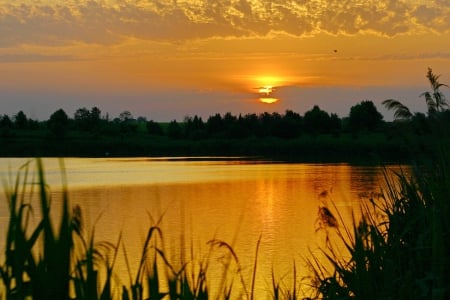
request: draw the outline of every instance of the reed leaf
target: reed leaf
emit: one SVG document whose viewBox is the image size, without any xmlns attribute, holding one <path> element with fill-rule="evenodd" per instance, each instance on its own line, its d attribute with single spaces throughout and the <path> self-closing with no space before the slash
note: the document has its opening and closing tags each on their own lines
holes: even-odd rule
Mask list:
<svg viewBox="0 0 450 300">
<path fill-rule="evenodd" d="M 262 235 L 260 235 L 257 242 L 256 249 L 254 264 L 253 268 L 252 279 L 251 289 L 250 296 L 251 298 L 249 299 L 253 300 L 254 298 L 254 293 L 256 277 L 257 263 L 258 256 Z"/>
<path fill-rule="evenodd" d="M 389 110 L 393 110 L 394 112 L 394 119 L 397 120 L 408 120 L 412 118 L 412 114 L 408 107 L 407 107 L 397 100 L 393 99 L 387 99 L 382 102 L 383 105 Z"/>
</svg>

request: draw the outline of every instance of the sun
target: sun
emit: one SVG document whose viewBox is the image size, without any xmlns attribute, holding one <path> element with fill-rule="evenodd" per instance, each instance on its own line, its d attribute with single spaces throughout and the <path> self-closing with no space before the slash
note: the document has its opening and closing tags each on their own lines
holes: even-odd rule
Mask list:
<svg viewBox="0 0 450 300">
<path fill-rule="evenodd" d="M 259 101 L 266 104 L 271 104 L 275 103 L 279 101 L 280 100 L 276 98 L 266 97 L 263 97 L 259 98 Z"/>
<path fill-rule="evenodd" d="M 258 91 L 260 94 L 264 94 L 269 95 L 271 92 L 272 94 L 273 88 L 272 86 L 263 86 L 259 88 Z"/>
<path fill-rule="evenodd" d="M 276 103 L 281 100 L 277 96 L 276 92 L 277 88 L 283 85 L 283 78 L 279 76 L 273 75 L 257 75 L 252 78 L 252 80 L 256 86 L 254 86 L 258 93 L 258 99 L 260 103 L 268 104 L 272 104 Z"/>
<path fill-rule="evenodd" d="M 259 101 L 266 104 L 272 104 L 277 102 L 278 100 L 277 98 L 271 97 L 272 92 L 273 94 L 274 88 L 274 87 L 269 85 L 267 86 L 263 86 L 259 88 L 258 87 L 258 92 L 260 95 Z"/>
<path fill-rule="evenodd" d="M 275 90 L 275 87 L 272 85 L 265 85 L 258 88 L 259 100 L 261 102 L 267 104 L 273 104 L 279 101 L 279 99 L 275 97 L 274 96 L 273 94 Z"/>
<path fill-rule="evenodd" d="M 274 104 L 280 101 L 279 94 L 278 90 L 282 87 L 286 86 L 289 81 L 287 77 L 277 74 L 277 72 L 271 73 L 273 74 L 263 73 L 257 74 L 257 72 L 252 73 L 254 74 L 237 75 L 235 79 L 245 84 L 247 90 L 253 95 L 252 99 L 256 100 L 260 103 L 265 104 Z"/>
<path fill-rule="evenodd" d="M 279 101 L 280 100 L 272 95 L 275 90 L 276 89 L 272 86 L 268 85 L 269 86 L 263 86 L 258 89 L 259 97 L 259 101 L 266 104 L 273 104 Z"/>
</svg>

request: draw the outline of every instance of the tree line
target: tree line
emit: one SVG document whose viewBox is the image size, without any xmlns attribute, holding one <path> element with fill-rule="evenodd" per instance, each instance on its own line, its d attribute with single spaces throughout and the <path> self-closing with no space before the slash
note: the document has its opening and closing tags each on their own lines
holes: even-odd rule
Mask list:
<svg viewBox="0 0 450 300">
<path fill-rule="evenodd" d="M 47 121 L 38 121 L 28 118 L 22 110 L 11 117 L 7 115 L 0 115 L 0 138 L 12 138 L 17 130 L 45 130 L 48 137 L 62 139 L 72 132 L 95 137 L 128 136 L 137 133 L 146 133 L 152 136 L 165 136 L 171 139 L 188 139 L 192 140 L 209 139 L 241 139 L 253 137 L 273 137 L 285 139 L 294 139 L 306 134 L 314 136 L 328 134 L 338 137 L 343 133 L 349 133 L 356 137 L 361 134 L 373 132 L 382 132 L 391 136 L 397 132 L 401 135 L 406 134 L 426 135 L 430 133 L 432 121 L 438 118 L 446 124 L 450 124 L 450 115 L 448 103 L 440 88 L 448 86 L 439 82 L 439 75 L 436 75 L 428 68 L 427 77 L 433 90 L 422 93 L 428 109 L 427 114 L 421 113 L 412 113 L 407 106 L 394 99 L 385 100 L 383 104 L 386 108 L 394 111 L 394 122 L 385 122 L 382 115 L 371 100 L 364 100 L 351 107 L 347 117 L 340 118 L 335 114 L 326 112 L 316 105 L 302 116 L 298 113 L 288 109 L 284 114 L 277 113 L 245 114 L 234 115 L 230 113 L 210 115 L 206 120 L 196 115 L 192 117 L 188 116 L 181 123 L 174 120 L 168 123 L 159 123 L 144 117 L 134 118 L 130 111 L 124 111 L 116 117 L 111 119 L 108 114 L 104 115 L 98 107 L 87 108 L 83 107 L 76 110 L 73 117 L 69 117 L 63 109 L 59 109 L 52 113 Z"/>
<path fill-rule="evenodd" d="M 366 100 L 352 107 L 348 117 L 340 118 L 334 113 L 329 113 L 321 109 L 317 105 L 303 115 L 288 109 L 284 114 L 277 113 L 245 114 L 234 115 L 230 113 L 212 115 L 205 120 L 196 115 L 192 117 L 188 116 L 181 122 L 174 120 L 168 123 L 161 123 L 141 117 L 136 118 L 128 111 L 121 112 L 118 117 L 111 119 L 108 114 L 104 115 L 98 107 L 88 109 L 84 107 L 76 110 L 72 118 L 63 109 L 59 109 L 52 113 L 47 121 L 38 121 L 28 118 L 22 110 L 11 117 L 7 115 L 0 115 L 0 128 L 2 137 L 7 137 L 13 134 L 14 130 L 47 130 L 49 136 L 64 138 L 71 130 L 99 136 L 104 136 L 131 134 L 144 131 L 151 135 L 164 135 L 170 138 L 179 139 L 183 138 L 194 139 L 265 137 L 270 136 L 289 139 L 298 137 L 303 134 L 333 134 L 337 135 L 343 132 L 379 131 L 384 125 L 383 117 L 377 110 L 372 101 Z"/>
</svg>

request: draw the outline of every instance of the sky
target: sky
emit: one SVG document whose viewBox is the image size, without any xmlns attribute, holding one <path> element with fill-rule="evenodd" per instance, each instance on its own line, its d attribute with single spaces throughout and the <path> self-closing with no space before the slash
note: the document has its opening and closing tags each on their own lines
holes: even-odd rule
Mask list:
<svg viewBox="0 0 450 300">
<path fill-rule="evenodd" d="M 315 105 L 330 113 L 336 113 L 341 117 L 348 116 L 351 107 L 364 100 L 372 100 L 388 121 L 393 116 L 380 105 L 384 99 L 394 98 L 409 106 L 412 111 L 426 112 L 425 101 L 419 94 L 430 89 L 426 77 L 427 67 L 441 75 L 440 82 L 450 84 L 450 0 L 423 1 L 419 0 L 188 0 L 0 0 L 0 113 L 12 116 L 21 110 L 30 118 L 44 120 L 61 107 L 71 117 L 77 108 L 98 106 L 103 113 L 113 117 L 128 109 L 135 118 L 141 116 L 158 121 L 182 120 L 187 116 L 199 115 L 205 118 L 216 113 L 246 114 L 250 113 L 295 111 L 303 115 Z M 444 94 L 449 98 L 449 89 L 443 89 Z M 269 97 L 275 103 L 264 103 Z"/>
</svg>

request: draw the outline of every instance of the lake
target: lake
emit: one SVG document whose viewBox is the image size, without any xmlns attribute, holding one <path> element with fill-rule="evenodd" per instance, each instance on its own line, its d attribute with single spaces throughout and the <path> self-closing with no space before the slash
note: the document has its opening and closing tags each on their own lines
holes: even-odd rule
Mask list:
<svg viewBox="0 0 450 300">
<path fill-rule="evenodd" d="M 277 281 L 289 287 L 293 284 L 294 264 L 297 274 L 298 282 L 309 273 L 304 259 L 311 253 L 318 254 L 325 243 L 325 232 L 318 229 L 318 207 L 326 206 L 346 223 L 351 225 L 352 211 L 357 216 L 361 204 L 378 195 L 384 183 L 383 167 L 345 164 L 312 164 L 275 162 L 241 158 L 65 158 L 64 163 L 71 204 L 82 207 L 86 236 L 95 226 L 95 240 L 116 243 L 120 234 L 128 257 L 132 276 L 135 276 L 137 265 L 149 227 L 157 224 L 162 230 L 163 238 L 158 247 L 164 248 L 165 255 L 177 270 L 185 262 L 209 259 L 212 265 L 221 265 L 225 252 L 223 248 L 211 250 L 209 240 L 221 240 L 231 246 L 238 259 L 238 265 L 233 260 L 234 268 L 238 268 L 241 279 L 233 281 L 236 288 L 244 284 L 246 290 L 250 289 L 258 241 L 260 239 L 257 261 L 255 293 L 257 299 L 270 298 L 272 273 Z M 58 159 L 46 157 L 43 161 L 47 181 L 52 191 L 52 205 L 58 210 L 63 183 L 61 167 Z M 15 176 L 18 169 L 26 160 L 22 158 L 0 158 L 0 177 L 4 180 Z M 6 202 L 2 193 L 0 204 L 0 229 L 5 231 L 8 213 Z M 117 265 L 117 272 L 127 285 L 128 279 L 126 264 L 122 262 Z M 213 286 L 221 281 L 219 272 L 212 267 L 209 276 Z M 4 234 L 2 231 L 0 245 L 3 254 Z M 387 167 L 396 170 L 407 167 L 395 165 Z"/>
</svg>

